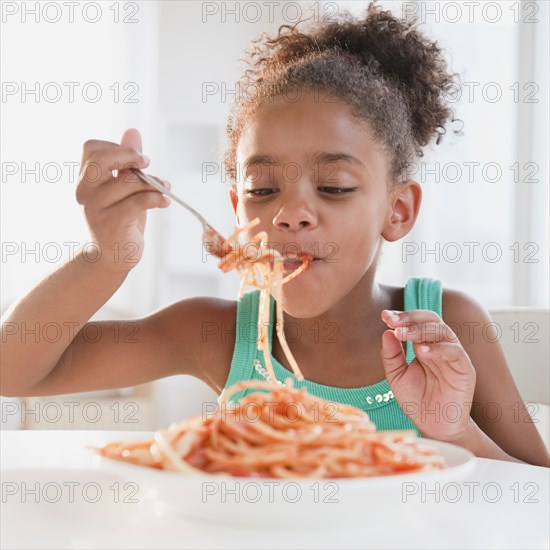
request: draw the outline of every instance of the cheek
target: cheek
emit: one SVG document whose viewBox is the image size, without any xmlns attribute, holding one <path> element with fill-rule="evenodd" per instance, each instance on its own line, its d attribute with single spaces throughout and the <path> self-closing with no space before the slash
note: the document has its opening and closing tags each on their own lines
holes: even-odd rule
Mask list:
<svg viewBox="0 0 550 550">
<path fill-rule="evenodd" d="M 265 231 L 269 233 L 272 229 L 271 225 L 274 215 L 269 209 L 269 207 L 253 201 L 244 201 L 240 198 L 237 208 L 237 212 L 239 224 L 242 225 L 256 218 L 260 218 L 260 224 L 254 228 L 254 233 L 261 231 Z"/>
<path fill-rule="evenodd" d="M 362 219 L 360 223 L 342 225 L 336 234 L 338 238 L 332 239 L 332 246 L 338 250 L 335 256 L 340 258 L 345 264 L 356 265 L 358 269 L 368 266 L 374 255 L 378 246 L 380 237 L 380 233 L 374 225 Z"/>
<path fill-rule="evenodd" d="M 236 214 L 238 217 L 241 224 L 243 224 L 249 221 L 255 217 L 250 210 L 250 206 L 245 203 L 241 195 L 237 205 Z"/>
</svg>

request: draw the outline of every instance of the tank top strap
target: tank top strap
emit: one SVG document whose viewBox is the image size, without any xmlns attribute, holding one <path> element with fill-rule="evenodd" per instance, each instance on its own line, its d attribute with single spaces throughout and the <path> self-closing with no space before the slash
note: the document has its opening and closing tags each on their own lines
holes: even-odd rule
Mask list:
<svg viewBox="0 0 550 550">
<path fill-rule="evenodd" d="M 225 384 L 224 389 L 229 387 L 238 382 L 250 380 L 254 377 L 254 362 L 257 352 L 257 332 L 259 297 L 260 293 L 257 289 L 244 294 L 237 302 L 236 329 L 235 336 L 235 345 L 228 378 Z M 222 399 L 220 394 L 218 400 Z"/>
<path fill-rule="evenodd" d="M 442 317 L 442 286 L 440 280 L 429 278 L 414 278 L 410 277 L 407 281 L 404 291 L 404 311 L 408 311 L 420 309 L 424 309 L 433 311 Z M 412 362 L 415 357 L 412 342 L 408 341 L 406 345 L 406 359 L 408 363 Z"/>
</svg>

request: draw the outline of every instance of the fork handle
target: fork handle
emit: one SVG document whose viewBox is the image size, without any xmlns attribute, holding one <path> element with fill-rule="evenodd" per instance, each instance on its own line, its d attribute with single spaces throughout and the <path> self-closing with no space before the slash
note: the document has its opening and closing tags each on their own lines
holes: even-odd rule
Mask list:
<svg viewBox="0 0 550 550">
<path fill-rule="evenodd" d="M 133 168 L 128 169 L 136 175 L 145 182 L 149 184 L 155 188 L 163 194 L 169 197 L 173 200 L 178 203 L 185 208 L 191 213 L 197 217 L 205 227 L 209 225 L 203 216 L 195 210 L 185 202 L 174 194 L 151 176 L 142 172 L 141 170 Z"/>
</svg>

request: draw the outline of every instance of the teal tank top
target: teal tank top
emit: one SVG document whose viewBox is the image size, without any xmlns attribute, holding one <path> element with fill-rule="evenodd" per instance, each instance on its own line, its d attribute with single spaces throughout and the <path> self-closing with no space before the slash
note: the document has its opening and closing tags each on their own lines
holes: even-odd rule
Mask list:
<svg viewBox="0 0 550 550">
<path fill-rule="evenodd" d="M 420 433 L 398 404 L 386 379 L 370 386 L 346 388 L 323 385 L 308 380 L 298 381 L 294 374 L 283 366 L 272 356 L 273 369 L 278 380 L 292 379 L 296 388 L 306 387 L 307 391 L 311 394 L 332 402 L 348 404 L 365 411 L 378 430 L 398 430 L 409 429 L 414 430 L 420 437 Z M 245 294 L 237 303 L 236 342 L 228 378 L 224 390 L 240 381 L 257 380 L 265 380 L 266 371 L 262 352 L 257 349 L 257 323 L 258 319 L 259 291 L 255 290 Z M 404 311 L 420 309 L 432 310 L 442 317 L 442 296 L 441 281 L 429 278 L 409 278 L 404 289 Z M 406 359 L 409 364 L 415 357 L 411 341 L 406 343 Z M 247 389 L 235 394 L 230 400 L 236 402 L 255 389 Z M 270 321 L 270 328 L 274 327 L 275 306 L 271 296 Z M 268 339 L 270 352 L 272 348 L 272 330 L 269 330 Z"/>
</svg>

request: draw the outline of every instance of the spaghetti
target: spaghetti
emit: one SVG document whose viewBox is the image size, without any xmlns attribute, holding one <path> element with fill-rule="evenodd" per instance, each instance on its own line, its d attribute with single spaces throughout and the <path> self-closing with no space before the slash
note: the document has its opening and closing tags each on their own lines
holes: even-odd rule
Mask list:
<svg viewBox="0 0 550 550">
<path fill-rule="evenodd" d="M 276 305 L 276 325 L 277 335 L 282 348 L 297 379 L 301 382 L 304 378 L 293 355 L 287 343 L 284 332 L 284 322 L 282 305 L 282 285 L 294 279 L 306 270 L 312 261 L 312 257 L 306 254 L 298 255 L 303 262 L 298 268 L 285 277 L 284 272 L 284 257 L 276 250 L 267 246 L 268 237 L 266 232 L 259 232 L 244 246 L 238 242 L 239 235 L 247 232 L 261 222 L 256 218 L 241 228 L 237 228 L 224 244 L 219 266 L 225 273 L 234 269 L 241 275 L 241 283 L 239 293 L 241 298 L 247 285 L 260 289 L 258 325 L 258 347 L 263 353 L 266 368 L 272 380 L 276 380 L 272 364 L 267 335 L 265 330 L 270 324 L 270 293 L 274 297 Z M 250 244 L 255 252 L 250 254 Z"/>
<path fill-rule="evenodd" d="M 222 406 L 206 418 L 194 417 L 155 433 L 152 440 L 138 443 L 114 442 L 97 451 L 103 456 L 136 464 L 188 474 L 203 474 L 277 478 L 346 478 L 378 476 L 440 468 L 444 468 L 444 460 L 435 449 L 421 442 L 411 430 L 378 432 L 366 413 L 352 406 L 334 403 L 309 395 L 306 390 L 262 381 L 247 381 L 234 384 L 228 391 L 229 396 L 244 389 L 254 388 L 258 390 L 242 398 L 236 405 L 229 407 Z"/>
</svg>

